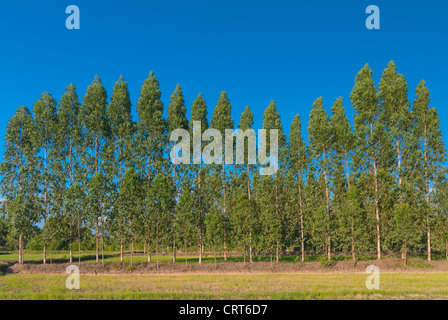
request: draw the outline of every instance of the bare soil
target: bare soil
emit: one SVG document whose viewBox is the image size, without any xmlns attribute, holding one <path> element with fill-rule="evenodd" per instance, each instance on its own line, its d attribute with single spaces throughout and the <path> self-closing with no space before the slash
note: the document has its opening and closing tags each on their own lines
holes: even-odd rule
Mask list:
<svg viewBox="0 0 448 320">
<path fill-rule="evenodd" d="M 379 261 L 375 260 L 360 261 L 355 263 L 352 261 L 341 261 L 333 262 L 331 266 L 324 266 L 319 262 L 294 263 L 290 262 L 273 263 L 267 262 L 242 263 L 240 262 L 220 262 L 216 264 L 186 264 L 168 262 L 160 263 L 158 267 L 155 262 L 147 263 L 134 263 L 132 267 L 127 263 L 116 262 L 94 263 L 81 263 L 80 268 L 80 274 L 210 274 L 217 273 L 221 274 L 226 273 L 364 273 L 368 265 L 375 265 L 383 272 L 448 272 L 448 261 L 433 261 L 429 262 L 423 260 L 409 261 L 406 267 L 400 258 L 388 258 Z M 25 264 L 21 265 L 16 262 L 0 262 L 9 265 L 8 272 L 12 273 L 27 274 L 64 274 L 69 263 L 53 264 Z M 77 263 L 71 263 L 77 265 Z"/>
</svg>

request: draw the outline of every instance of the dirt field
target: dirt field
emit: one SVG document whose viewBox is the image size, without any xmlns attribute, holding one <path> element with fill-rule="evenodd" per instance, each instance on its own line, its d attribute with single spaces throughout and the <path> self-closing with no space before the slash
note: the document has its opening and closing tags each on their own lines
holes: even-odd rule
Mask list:
<svg viewBox="0 0 448 320">
<path fill-rule="evenodd" d="M 104 266 L 100 263 L 81 263 L 80 268 L 80 274 L 192 274 L 235 273 L 364 273 L 368 265 L 375 265 L 383 272 L 448 272 L 448 261 L 432 261 L 430 262 L 419 259 L 409 261 L 405 267 L 401 259 L 393 258 L 389 258 L 380 261 L 374 260 L 359 261 L 355 264 L 351 261 L 339 261 L 335 262 L 330 266 L 324 266 L 319 262 L 294 263 L 286 262 L 278 263 L 260 262 L 248 263 L 222 262 L 215 264 L 184 264 L 168 262 L 160 263 L 158 267 L 156 263 L 138 262 L 131 267 L 129 263 L 111 262 L 105 262 Z M 12 261 L 3 261 L 9 265 L 8 273 L 23 274 L 64 274 L 69 263 L 51 264 L 37 264 L 31 263 L 21 265 Z M 71 263 L 77 265 L 77 263 Z"/>
</svg>

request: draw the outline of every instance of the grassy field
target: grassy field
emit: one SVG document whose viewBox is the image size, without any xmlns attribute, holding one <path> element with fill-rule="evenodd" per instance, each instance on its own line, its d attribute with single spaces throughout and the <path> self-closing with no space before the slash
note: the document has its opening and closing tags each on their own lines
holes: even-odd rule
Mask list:
<svg viewBox="0 0 448 320">
<path fill-rule="evenodd" d="M 65 288 L 66 275 L 49 275 L 9 274 L 0 277 L 0 299 L 448 299 L 448 273 L 386 273 L 381 275 L 381 284 L 379 290 L 367 290 L 365 284 L 368 274 L 254 274 L 212 275 L 80 275 L 80 290 L 69 290 Z"/>
</svg>

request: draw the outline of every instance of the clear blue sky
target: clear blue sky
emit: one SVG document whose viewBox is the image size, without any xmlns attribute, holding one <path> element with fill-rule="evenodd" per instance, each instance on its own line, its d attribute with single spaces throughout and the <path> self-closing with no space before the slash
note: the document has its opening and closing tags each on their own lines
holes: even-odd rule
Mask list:
<svg viewBox="0 0 448 320">
<path fill-rule="evenodd" d="M 210 117 L 221 89 L 228 92 L 236 125 L 245 105 L 250 105 L 255 115 L 255 127 L 260 128 L 264 109 L 272 99 L 276 101 L 287 133 L 294 114 L 299 113 L 302 118 L 304 132 L 313 100 L 322 95 L 328 111 L 338 96 L 342 96 L 351 119 L 352 112 L 349 97 L 356 73 L 367 63 L 372 67 L 376 83 L 389 60 L 394 60 L 400 73 L 405 75 L 409 86 L 410 100 L 414 98 L 416 86 L 421 79 L 426 79 L 432 98 L 432 105 L 437 107 L 441 119 L 444 138 L 448 143 L 448 76 L 448 2 L 441 0 L 412 1 L 384 0 L 245 1 L 186 0 L 180 1 L 120 0 L 98 1 L 88 0 L 3 1 L 0 11 L 0 89 L 1 97 L 0 140 L 0 154 L 3 154 L 3 137 L 8 120 L 22 104 L 31 109 L 43 91 L 49 91 L 58 101 L 70 81 L 76 85 L 81 99 L 96 74 L 100 76 L 110 97 L 114 83 L 122 74 L 128 82 L 135 115 L 135 108 L 140 88 L 150 70 L 154 71 L 161 85 L 162 99 L 166 109 L 171 94 L 178 82 L 182 85 L 188 110 L 199 91 L 203 94 L 207 102 Z M 381 30 L 369 30 L 365 27 L 366 7 L 372 4 L 379 6 L 381 13 Z M 67 30 L 65 8 L 72 4 L 79 6 L 81 14 L 81 30 Z"/>
</svg>

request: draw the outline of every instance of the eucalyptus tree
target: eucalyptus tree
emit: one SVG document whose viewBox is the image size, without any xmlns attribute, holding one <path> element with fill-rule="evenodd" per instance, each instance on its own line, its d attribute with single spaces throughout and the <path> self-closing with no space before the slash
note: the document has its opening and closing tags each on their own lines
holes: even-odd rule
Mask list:
<svg viewBox="0 0 448 320">
<path fill-rule="evenodd" d="M 166 122 L 163 116 L 163 104 L 160 99 L 161 97 L 161 92 L 159 88 L 159 82 L 151 70 L 147 79 L 144 81 L 137 104 L 137 111 L 139 120 L 136 124 L 136 134 L 133 147 L 134 157 L 133 161 L 136 163 L 136 170 L 142 174 L 145 182 L 144 191 L 146 200 L 143 211 L 144 220 L 147 224 L 148 247 L 151 248 L 151 232 L 152 224 L 150 218 L 152 215 L 151 209 L 152 205 L 150 196 L 151 184 L 157 173 L 161 171 L 165 163 L 164 154 L 166 143 Z M 148 260 L 151 261 L 150 248 L 148 251 Z"/>
<path fill-rule="evenodd" d="M 213 129 L 217 130 L 221 133 L 222 137 L 222 145 L 225 145 L 225 133 L 226 129 L 234 129 L 234 123 L 231 114 L 232 107 L 225 91 L 221 92 L 221 93 L 216 106 L 215 107 L 210 124 Z M 226 168 L 224 159 L 224 155 L 217 155 L 221 157 L 221 164 L 217 167 L 221 166 L 221 175 L 220 179 L 221 185 L 221 190 L 220 194 L 216 199 L 222 199 L 221 204 L 222 212 L 223 232 L 224 260 L 227 261 L 227 245 L 228 225 L 227 206 L 226 191 L 227 193 L 228 178 L 226 174 Z"/>
<path fill-rule="evenodd" d="M 46 222 L 53 210 L 54 202 L 56 178 L 54 169 L 54 165 L 57 161 L 58 154 L 55 151 L 55 136 L 57 129 L 57 102 L 48 92 L 44 92 L 39 100 L 34 105 L 33 111 L 34 115 L 33 140 L 36 150 L 38 150 L 37 157 L 37 179 L 39 190 L 41 193 L 42 197 L 39 197 L 39 213 L 43 221 L 43 263 L 46 264 L 46 253 L 47 243 Z"/>
<path fill-rule="evenodd" d="M 244 160 L 247 161 L 245 171 L 245 175 L 247 188 L 247 197 L 241 196 L 240 195 L 238 203 L 240 206 L 246 204 L 247 210 L 244 216 L 248 219 L 247 224 L 249 231 L 249 237 L 248 241 L 249 251 L 249 262 L 252 263 L 253 261 L 253 239 L 255 231 L 256 222 L 257 222 L 256 212 L 254 209 L 255 202 L 254 201 L 251 190 L 252 186 L 252 177 L 254 173 L 255 166 L 250 163 L 256 159 L 249 159 L 250 156 L 249 149 L 250 148 L 249 143 L 250 136 L 247 136 L 244 141 Z M 249 106 L 246 106 L 240 117 L 239 129 L 241 130 L 240 134 L 247 132 L 252 129 L 254 122 L 253 117 L 254 115 L 251 110 Z"/>
<path fill-rule="evenodd" d="M 102 169 L 103 152 L 106 147 L 110 132 L 109 120 L 107 116 L 107 94 L 99 77 L 97 75 L 89 87 L 88 85 L 87 91 L 83 99 L 83 104 L 80 111 L 80 121 L 82 128 L 80 133 L 84 136 L 82 147 L 82 158 L 84 170 L 84 176 L 81 178 L 85 181 L 90 178 L 97 181 L 102 180 L 103 176 Z M 94 218 L 96 245 L 96 262 L 99 262 L 99 241 L 100 213 L 99 211 L 90 215 L 91 218 Z M 96 185 L 92 180 L 86 187 L 103 188 L 102 182 Z M 94 205 L 88 204 L 97 210 L 101 210 L 104 204 L 100 203 Z M 98 192 L 103 192 L 99 190 L 88 190 L 88 194 Z M 95 199 L 100 200 L 97 196 Z"/>
<path fill-rule="evenodd" d="M 199 264 L 202 264 L 202 259 L 204 244 L 204 218 L 206 207 L 206 203 L 204 196 L 203 186 L 205 182 L 206 172 L 208 166 L 199 161 L 199 163 L 193 163 L 190 167 L 189 174 L 193 175 L 192 180 L 196 190 L 196 201 L 194 201 L 194 211 L 197 212 L 195 222 L 197 229 L 198 237 L 199 259 Z M 192 105 L 191 112 L 191 116 L 189 124 L 189 133 L 191 137 L 201 140 L 204 132 L 208 129 L 209 125 L 207 117 L 207 107 L 206 102 L 202 95 L 198 94 Z M 195 152 L 200 160 L 201 158 L 203 147 L 202 142 L 200 145 L 200 149 L 196 150 L 193 147 L 191 154 L 194 158 Z M 195 133 L 193 129 L 195 121 L 201 123 L 201 128 L 199 132 Z"/>
<path fill-rule="evenodd" d="M 160 241 L 166 239 L 169 235 L 171 231 L 170 214 L 173 204 L 173 184 L 165 173 L 158 173 L 151 185 L 150 193 L 151 205 L 151 209 L 154 214 L 153 218 L 155 225 L 155 239 L 156 257 L 157 269 L 159 265 L 159 249 Z"/>
<path fill-rule="evenodd" d="M 290 127 L 289 142 L 287 151 L 288 153 L 288 160 L 292 176 L 296 182 L 298 209 L 300 224 L 301 262 L 305 261 L 305 241 L 304 218 L 304 192 L 306 172 L 309 164 L 308 149 L 302 136 L 301 131 L 301 123 L 300 116 L 297 114 L 293 119 Z"/>
<path fill-rule="evenodd" d="M 168 131 L 171 132 L 177 129 L 189 130 L 189 123 L 186 116 L 186 109 L 183 95 L 182 90 L 179 84 L 177 84 L 175 89 L 170 98 L 170 101 L 168 109 L 168 117 L 167 121 Z M 176 199 L 179 193 L 178 185 L 180 185 L 181 176 L 177 170 L 176 172 L 176 164 L 172 163 L 171 165 L 172 175 L 173 191 L 174 189 L 173 198 L 172 218 L 173 228 L 173 262 L 176 262 Z"/>
<path fill-rule="evenodd" d="M 266 153 L 269 157 L 273 156 L 271 153 L 271 145 L 276 141 L 272 141 L 271 130 L 277 130 L 277 134 L 278 162 L 278 169 L 282 167 L 285 160 L 286 137 L 284 134 L 279 112 L 276 105 L 273 100 L 272 100 L 264 112 L 263 119 L 262 128 L 266 130 Z M 278 228 L 275 232 L 276 236 L 276 259 L 279 263 L 279 257 L 282 216 L 281 212 L 280 193 L 281 183 L 278 170 L 277 169 L 273 175 L 273 183 L 275 211 L 275 219 L 279 219 Z"/>
<path fill-rule="evenodd" d="M 310 144 L 310 151 L 318 169 L 319 181 L 322 181 L 324 185 L 322 190 L 319 191 L 325 194 L 326 215 L 323 223 L 327 224 L 326 225 L 327 259 L 329 262 L 331 258 L 331 222 L 330 199 L 330 189 L 329 164 L 332 150 L 331 141 L 331 127 L 328 115 L 324 109 L 322 101 L 322 96 L 314 102 L 310 114 L 308 128 L 308 137 Z"/>
<path fill-rule="evenodd" d="M 142 218 L 141 214 L 143 206 L 143 191 L 143 180 L 139 173 L 135 171 L 133 167 L 131 167 L 126 172 L 120 185 L 118 206 L 119 211 L 123 216 L 123 220 L 127 222 L 128 229 L 127 232 L 130 236 L 130 246 L 131 258 L 130 262 L 132 267 L 133 260 L 132 259 L 134 251 L 134 245 L 137 234 L 138 235 Z M 123 261 L 122 257 L 121 255 L 121 262 Z M 121 249 L 121 254 L 123 254 Z"/>
<path fill-rule="evenodd" d="M 113 92 L 107 111 L 110 125 L 110 133 L 109 146 L 113 146 L 113 150 L 110 150 L 110 157 L 111 167 L 109 180 L 111 185 L 111 198 L 115 199 L 112 203 L 112 208 L 110 208 L 115 215 L 115 217 L 112 222 L 119 232 L 120 242 L 120 258 L 123 263 L 123 234 L 125 225 L 124 216 L 119 210 L 118 200 L 122 198 L 118 196 L 125 172 L 127 168 L 131 167 L 133 158 L 132 153 L 132 148 L 134 128 L 134 124 L 132 120 L 131 109 L 131 102 L 127 83 L 121 75 L 119 79 L 114 85 Z"/>
<path fill-rule="evenodd" d="M 376 221 L 376 239 L 377 259 L 381 260 L 381 218 L 382 216 L 380 199 L 382 199 L 383 181 L 388 172 L 387 158 L 389 157 L 389 139 L 383 122 L 381 118 L 382 114 L 382 109 L 378 101 L 378 94 L 372 78 L 372 71 L 367 63 L 358 73 L 355 79 L 355 83 L 352 91 L 350 97 L 353 107 L 356 111 L 354 122 L 355 145 L 354 164 L 355 170 L 358 174 L 357 182 L 363 188 L 362 192 L 367 209 L 369 204 L 373 202 L 373 211 Z"/>
<path fill-rule="evenodd" d="M 412 115 L 415 120 L 415 124 L 413 134 L 418 141 L 421 152 L 422 163 L 421 174 L 423 185 L 425 204 L 423 207 L 426 223 L 427 237 L 427 259 L 431 262 L 431 225 L 434 223 L 433 218 L 433 207 L 431 204 L 431 191 L 437 183 L 438 177 L 438 173 L 442 170 L 443 162 L 446 161 L 446 152 L 440 128 L 440 122 L 437 111 L 434 107 L 430 107 L 430 96 L 429 89 L 425 86 L 426 82 L 422 80 L 416 88 L 416 97 L 413 103 Z"/>
<path fill-rule="evenodd" d="M 392 138 L 396 155 L 396 174 L 398 182 L 398 186 L 400 189 L 403 179 L 403 167 L 406 160 L 404 156 L 406 153 L 406 148 L 409 148 L 409 135 L 412 124 L 412 119 L 410 115 L 407 85 L 406 81 L 403 75 L 398 73 L 394 62 L 390 61 L 383 73 L 379 85 L 378 97 L 382 110 L 382 120 L 385 125 L 385 129 L 388 130 Z"/>
<path fill-rule="evenodd" d="M 58 177 L 60 181 L 60 186 L 63 194 L 61 202 L 72 202 L 67 197 L 66 192 L 76 184 L 81 183 L 79 172 L 81 170 L 80 159 L 81 131 L 79 120 L 80 105 L 75 86 L 71 83 L 66 87 L 66 91 L 61 98 L 57 115 L 56 145 L 58 146 L 58 154 L 60 158 L 59 164 L 63 164 L 58 172 Z M 72 262 L 73 254 L 73 227 L 76 220 L 75 211 L 70 209 L 65 206 L 64 215 L 67 217 L 69 226 L 69 238 L 70 262 Z M 82 215 L 81 211 L 76 214 Z"/>
<path fill-rule="evenodd" d="M 397 210 L 401 210 L 401 204 L 406 203 L 411 212 L 413 208 L 412 204 L 414 198 L 416 177 L 420 154 L 416 153 L 417 146 L 417 142 L 412 132 L 414 124 L 409 107 L 407 83 L 404 76 L 398 73 L 395 65 L 392 60 L 387 66 L 382 75 L 379 85 L 379 90 L 378 95 L 380 104 L 382 108 L 382 120 L 385 125 L 386 130 L 390 136 L 391 144 L 390 148 L 394 150 L 395 155 L 390 172 L 396 179 L 395 187 L 388 188 L 394 203 L 392 207 L 394 214 L 398 214 Z M 411 218 L 411 215 L 403 215 L 401 216 Z M 405 252 L 402 257 L 405 259 Z"/>
<path fill-rule="evenodd" d="M 19 241 L 19 263 L 23 263 L 23 252 L 25 244 L 25 239 L 31 232 L 32 227 L 37 220 L 36 202 L 38 191 L 37 187 L 36 160 L 36 150 L 33 143 L 33 118 L 31 113 L 25 106 L 21 106 L 9 120 L 6 130 L 3 160 L 0 166 L 0 189 L 2 196 L 6 199 L 2 204 L 2 208 L 6 210 L 7 216 L 10 223 L 12 236 Z"/>
<path fill-rule="evenodd" d="M 345 109 L 340 96 L 333 105 L 331 109 L 332 114 L 330 118 L 331 132 L 331 141 L 334 154 L 331 165 L 333 173 L 334 197 L 334 210 L 337 217 L 342 222 L 348 222 L 348 229 L 344 223 L 340 226 L 340 231 L 345 231 L 349 230 L 349 241 L 351 248 L 352 258 L 355 262 L 355 226 L 357 209 L 357 204 L 352 201 L 356 199 L 353 194 L 355 189 L 351 190 L 352 184 L 351 170 L 353 166 L 352 159 L 352 154 L 354 150 L 354 135 L 347 117 L 345 113 Z M 346 242 L 343 237 L 347 232 L 337 232 L 343 238 L 339 241 Z"/>
</svg>

